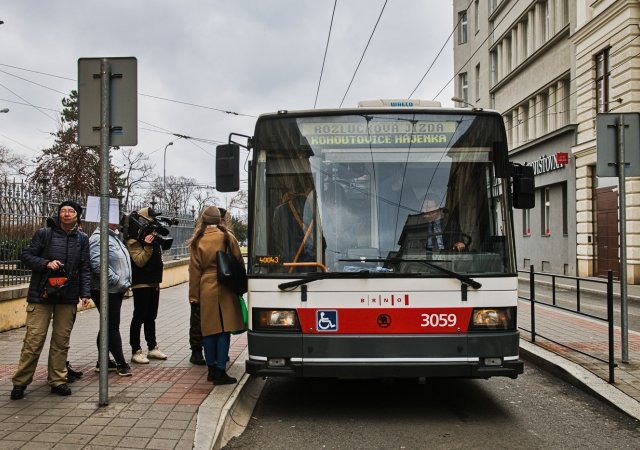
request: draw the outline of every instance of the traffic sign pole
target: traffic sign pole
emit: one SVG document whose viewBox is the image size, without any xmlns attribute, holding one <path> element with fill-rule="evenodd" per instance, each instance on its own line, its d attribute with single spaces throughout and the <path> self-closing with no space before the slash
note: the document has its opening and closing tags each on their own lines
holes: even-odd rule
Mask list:
<svg viewBox="0 0 640 450">
<path fill-rule="evenodd" d="M 629 363 L 628 340 L 628 310 L 627 287 L 627 255 L 626 248 L 627 244 L 626 235 L 626 203 L 625 158 L 625 119 L 624 114 L 619 114 L 618 119 L 616 124 L 617 128 L 618 143 L 617 156 L 617 165 L 619 185 L 620 236 L 620 285 L 621 307 L 621 333 L 622 363 Z"/>
<path fill-rule="evenodd" d="M 100 323 L 99 376 L 99 406 L 105 406 L 109 405 L 108 396 L 108 362 L 109 358 L 108 341 L 108 320 L 109 314 L 108 309 L 109 305 L 108 298 L 108 250 L 109 192 L 109 173 L 110 119 L 110 93 L 111 73 L 108 59 L 102 58 L 100 70 L 101 86 L 100 107 L 101 111 L 100 126 L 100 249 L 100 296 Z"/>
</svg>

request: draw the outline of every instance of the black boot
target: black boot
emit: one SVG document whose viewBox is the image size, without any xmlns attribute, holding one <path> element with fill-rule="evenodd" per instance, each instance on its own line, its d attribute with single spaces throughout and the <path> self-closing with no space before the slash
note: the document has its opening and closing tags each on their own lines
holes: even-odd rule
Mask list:
<svg viewBox="0 0 640 450">
<path fill-rule="evenodd" d="M 214 385 L 219 385 L 232 384 L 237 383 L 237 379 L 228 375 L 224 369 L 220 369 L 215 367 L 213 382 Z"/>
<path fill-rule="evenodd" d="M 215 366 L 208 366 L 208 370 L 207 381 L 213 381 L 215 378 L 216 369 Z"/>
<path fill-rule="evenodd" d="M 202 353 L 202 352 L 201 348 L 200 350 L 192 350 L 192 354 L 190 358 L 190 362 L 193 364 L 198 365 L 205 365 L 206 363 Z"/>
<path fill-rule="evenodd" d="M 67 373 L 67 383 L 71 383 L 81 378 L 83 374 L 83 372 L 74 370 L 70 364 L 68 360 L 66 363 Z"/>
</svg>

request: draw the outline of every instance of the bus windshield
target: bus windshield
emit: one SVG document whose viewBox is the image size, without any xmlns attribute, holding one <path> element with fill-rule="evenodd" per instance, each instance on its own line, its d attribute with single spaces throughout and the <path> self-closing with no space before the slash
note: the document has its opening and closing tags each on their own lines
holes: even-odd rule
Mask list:
<svg viewBox="0 0 640 450">
<path fill-rule="evenodd" d="M 262 116 L 258 121 L 254 142 L 253 224 L 250 240 L 250 273 L 279 276 L 323 272 L 368 272 L 387 276 L 413 274 L 443 276 L 434 265 L 461 274 L 513 274 L 515 270 L 511 218 L 507 213 L 505 172 L 507 153 L 503 123 L 499 115 L 468 112 L 444 113 L 390 113 L 364 112 L 358 114 Z"/>
</svg>

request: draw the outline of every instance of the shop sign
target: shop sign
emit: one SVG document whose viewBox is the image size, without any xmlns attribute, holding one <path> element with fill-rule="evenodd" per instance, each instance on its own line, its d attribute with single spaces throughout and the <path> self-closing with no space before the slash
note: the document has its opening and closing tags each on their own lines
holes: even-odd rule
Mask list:
<svg viewBox="0 0 640 450">
<path fill-rule="evenodd" d="M 568 153 L 559 152 L 553 155 L 541 155 L 538 159 L 533 161 L 528 164 L 534 168 L 534 175 L 538 175 L 564 168 L 567 163 L 568 165 Z"/>
</svg>

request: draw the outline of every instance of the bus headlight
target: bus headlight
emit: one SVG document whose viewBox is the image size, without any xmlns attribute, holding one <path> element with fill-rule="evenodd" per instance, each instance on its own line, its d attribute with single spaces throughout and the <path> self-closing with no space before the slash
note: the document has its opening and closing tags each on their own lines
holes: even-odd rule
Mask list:
<svg viewBox="0 0 640 450">
<path fill-rule="evenodd" d="M 503 308 L 475 308 L 473 309 L 469 331 L 492 330 L 515 330 L 516 326 L 516 307 L 505 307 Z"/>
<path fill-rule="evenodd" d="M 260 331 L 300 331 L 300 326 L 296 310 L 284 309 L 273 309 L 253 308 L 253 330 Z"/>
</svg>

